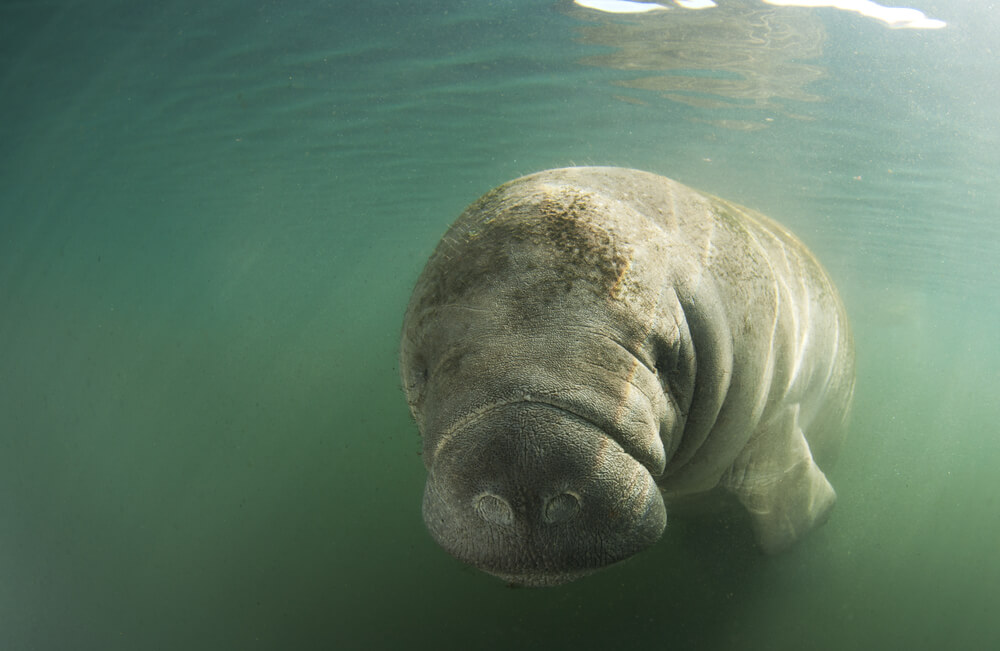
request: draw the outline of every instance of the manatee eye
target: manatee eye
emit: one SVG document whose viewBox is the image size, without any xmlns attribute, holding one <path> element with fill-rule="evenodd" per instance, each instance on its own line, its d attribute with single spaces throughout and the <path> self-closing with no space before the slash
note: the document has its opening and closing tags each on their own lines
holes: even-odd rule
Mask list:
<svg viewBox="0 0 1000 651">
<path fill-rule="evenodd" d="M 653 360 L 653 367 L 661 383 L 666 382 L 668 377 L 677 371 L 679 340 L 676 330 L 661 334 L 655 334 L 650 338 L 652 345 L 651 353 Z"/>
<path fill-rule="evenodd" d="M 654 344 L 653 359 L 653 368 L 662 383 L 672 371 L 676 362 L 676 358 L 673 348 L 661 340 Z"/>
<path fill-rule="evenodd" d="M 429 369 L 425 359 L 422 355 L 416 355 L 412 361 L 408 375 L 408 387 L 410 390 L 417 391 L 421 390 L 428 380 L 429 374 Z"/>
</svg>

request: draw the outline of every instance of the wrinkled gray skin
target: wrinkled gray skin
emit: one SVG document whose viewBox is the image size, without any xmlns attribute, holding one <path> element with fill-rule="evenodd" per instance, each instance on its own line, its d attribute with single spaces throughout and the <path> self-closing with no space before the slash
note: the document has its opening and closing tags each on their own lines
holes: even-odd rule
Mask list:
<svg viewBox="0 0 1000 651">
<path fill-rule="evenodd" d="M 846 315 L 832 283 L 810 252 L 782 226 L 755 212 L 646 172 L 615 168 L 567 168 L 532 174 L 494 189 L 469 207 L 446 233 L 420 277 L 407 310 L 402 338 L 401 372 L 409 404 L 423 438 L 423 458 L 429 473 L 422 506 L 426 525 L 436 541 L 455 557 L 515 584 L 548 585 L 564 582 L 624 559 L 654 543 L 665 529 L 667 504 L 709 492 L 731 494 L 748 510 L 759 544 L 767 553 L 782 550 L 826 519 L 836 496 L 818 464 L 835 454 L 855 386 L 853 348 Z"/>
</svg>

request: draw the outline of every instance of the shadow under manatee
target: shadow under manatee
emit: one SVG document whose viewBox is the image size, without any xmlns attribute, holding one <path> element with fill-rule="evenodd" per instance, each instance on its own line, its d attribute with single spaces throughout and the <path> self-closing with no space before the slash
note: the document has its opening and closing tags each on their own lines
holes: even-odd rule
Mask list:
<svg viewBox="0 0 1000 651">
<path fill-rule="evenodd" d="M 477 617 L 476 643 L 490 649 L 491 639 L 502 639 L 506 649 L 513 639 L 532 648 L 592 648 L 661 639 L 672 649 L 734 648 L 740 637 L 739 623 L 770 583 L 766 578 L 771 559 L 757 549 L 746 517 L 728 511 L 708 517 L 677 517 L 670 519 L 664 537 L 654 546 L 631 559 L 570 584 L 552 588 L 496 589 L 482 592 L 480 606 L 491 613 L 489 626 Z M 487 632 L 494 625 L 504 638 L 492 638 Z"/>
<path fill-rule="evenodd" d="M 655 617 L 655 626 L 669 626 L 671 648 L 728 648 L 737 640 L 729 639 L 735 633 L 730 624 L 744 608 L 746 603 L 754 599 L 767 581 L 762 581 L 773 558 L 763 554 L 755 544 L 747 515 L 727 505 L 716 512 L 702 514 L 674 514 L 670 519 L 662 540 L 647 552 L 646 558 L 625 569 L 631 580 L 642 584 L 641 591 L 649 601 L 648 611 Z"/>
</svg>

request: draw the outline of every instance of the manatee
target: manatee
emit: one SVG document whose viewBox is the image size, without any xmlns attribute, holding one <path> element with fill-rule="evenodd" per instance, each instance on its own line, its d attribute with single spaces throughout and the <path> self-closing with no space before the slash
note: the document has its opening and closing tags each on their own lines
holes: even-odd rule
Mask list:
<svg viewBox="0 0 1000 651">
<path fill-rule="evenodd" d="M 832 461 L 842 438 L 854 390 L 854 352 L 847 315 L 832 281 L 809 250 L 784 227 L 759 213 L 651 173 L 611 167 L 575 167 L 540 172 L 508 182 L 471 204 L 446 232 L 417 281 L 404 318 L 399 366 L 408 403 L 422 438 L 422 457 L 428 472 L 423 498 L 423 519 L 432 537 L 452 556 L 513 584 L 535 586 L 561 584 L 625 559 L 653 544 L 665 530 L 668 509 L 718 496 L 745 508 L 758 545 L 766 553 L 782 551 L 828 519 L 836 494 L 820 467 Z"/>
</svg>

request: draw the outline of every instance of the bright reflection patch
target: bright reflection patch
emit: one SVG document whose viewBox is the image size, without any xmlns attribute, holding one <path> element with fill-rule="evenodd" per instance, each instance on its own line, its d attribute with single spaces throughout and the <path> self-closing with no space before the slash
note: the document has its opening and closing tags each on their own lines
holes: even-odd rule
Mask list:
<svg viewBox="0 0 1000 651">
<path fill-rule="evenodd" d="M 660 4 L 652 3 L 634 2 L 626 0 L 574 0 L 577 5 L 587 8 L 602 11 L 609 13 L 641 13 L 658 10 L 664 10 L 668 8 Z"/>
<path fill-rule="evenodd" d="M 882 21 L 892 28 L 921 29 L 937 29 L 947 26 L 944 21 L 927 17 L 923 12 L 916 9 L 903 7 L 886 7 L 869 0 L 762 0 L 766 3 L 777 6 L 789 6 L 823 8 L 833 8 L 853 12 Z M 665 5 L 649 2 L 635 2 L 628 0 L 573 0 L 577 5 L 587 8 L 610 13 L 641 13 L 668 9 Z M 686 9 L 704 9 L 718 6 L 713 0 L 674 0 L 675 4 Z"/>
<path fill-rule="evenodd" d="M 779 6 L 828 7 L 855 12 L 884 22 L 893 28 L 928 29 L 938 29 L 947 25 L 944 21 L 929 18 L 922 12 L 916 9 L 885 7 L 869 0 L 764 0 L 766 3 Z"/>
</svg>

